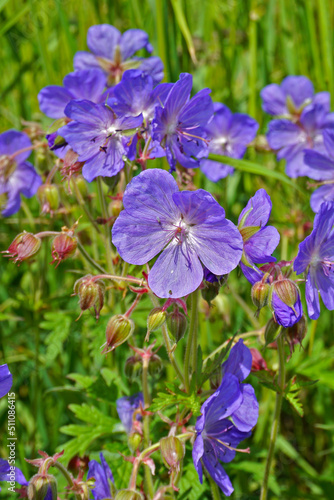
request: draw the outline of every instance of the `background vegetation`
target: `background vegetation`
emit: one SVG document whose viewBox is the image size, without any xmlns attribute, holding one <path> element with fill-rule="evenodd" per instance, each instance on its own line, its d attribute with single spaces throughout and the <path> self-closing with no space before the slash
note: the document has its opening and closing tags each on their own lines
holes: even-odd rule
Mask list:
<svg viewBox="0 0 334 500">
<path fill-rule="evenodd" d="M 10 128 L 22 129 L 25 125 L 22 120 L 50 124 L 38 109 L 37 94 L 44 85 L 60 84 L 67 73 L 73 70 L 72 61 L 76 50 L 86 50 L 86 34 L 90 25 L 109 22 L 122 31 L 131 28 L 141 28 L 148 32 L 155 51 L 164 61 L 167 81 L 177 81 L 180 72 L 191 72 L 194 77 L 194 91 L 210 86 L 213 99 L 227 104 L 233 111 L 247 112 L 259 121 L 261 132 L 265 132 L 268 119 L 261 109 L 259 92 L 267 84 L 280 81 L 289 74 L 309 76 L 317 91 L 328 90 L 334 95 L 333 55 L 334 2 L 329 0 L 128 0 L 106 1 L 0 0 L 0 133 Z M 16 267 L 4 259 L 0 258 L 0 363 L 8 363 L 14 376 L 14 389 L 17 394 L 17 412 L 18 462 L 28 477 L 32 471 L 23 458 L 34 458 L 38 449 L 52 453 L 65 447 L 67 460 L 77 453 L 95 458 L 100 450 L 104 449 L 119 488 L 125 486 L 131 466 L 123 461 L 116 452 L 126 450 L 126 441 L 118 429 L 115 401 L 117 397 L 138 391 L 137 383 L 129 384 L 123 373 L 124 362 L 131 352 L 125 347 L 106 359 L 99 354 L 109 316 L 120 310 L 120 303 L 105 306 L 98 323 L 87 312 L 76 322 L 79 311 L 76 297 L 70 297 L 75 279 L 92 270 L 80 256 L 64 263 L 56 270 L 50 266 L 50 248 L 46 244 L 34 262 Z M 323 310 L 319 322 L 311 322 L 301 350 L 297 348 L 287 366 L 289 375 L 298 374 L 303 381 L 317 381 L 301 390 L 298 396 L 306 414 L 302 417 L 285 400 L 274 477 L 271 482 L 271 498 L 333 499 L 334 462 L 333 359 L 333 314 Z M 278 164 L 272 154 L 249 151 L 249 159 L 266 167 L 265 175 L 238 171 L 233 176 L 214 185 L 197 172 L 196 184 L 211 190 L 226 209 L 228 218 L 236 221 L 241 209 L 258 188 L 264 187 L 272 197 L 273 207 L 271 221 L 281 232 L 281 243 L 276 256 L 283 259 L 293 258 L 313 219 L 305 180 L 299 179 L 289 184 L 277 181 L 272 175 L 273 171 L 284 172 L 284 163 Z M 254 330 L 265 324 L 267 313 L 255 320 L 250 299 L 250 285 L 234 272 L 228 288 L 224 288 L 212 310 L 202 303 L 201 344 L 206 355 L 234 333 Z M 251 377 L 261 404 L 259 421 L 250 444 L 252 453 L 226 466 L 235 487 L 234 499 L 258 499 L 274 404 L 275 393 Z M 25 201 L 19 213 L 1 222 L 0 246 L 3 251 L 21 230 L 37 231 L 74 222 L 82 212 L 67 195 L 63 212 L 52 218 L 39 216 L 40 209 L 36 199 Z M 184 471 L 179 499 L 209 498 L 206 486 L 201 487 L 191 463 Z M 91 232 L 88 219 L 82 217 L 81 239 L 96 258 L 104 258 L 104 246 Z M 135 316 L 138 340 L 146 334 L 145 319 L 150 309 L 149 301 L 143 300 Z M 1 457 L 6 457 L 6 398 L 0 401 Z M 95 201 L 95 185 L 91 185 L 87 203 L 95 207 L 94 217 L 102 215 Z M 265 355 L 269 368 L 276 370 L 276 352 L 266 349 Z M 173 375 L 166 371 L 163 377 L 153 379 L 152 390 L 163 389 L 165 379 Z M 46 158 L 35 154 L 34 163 L 41 170 Z M 157 472 L 164 480 L 165 469 L 161 468 Z M 259 347 L 260 342 L 250 341 L 250 346 Z"/>
</svg>

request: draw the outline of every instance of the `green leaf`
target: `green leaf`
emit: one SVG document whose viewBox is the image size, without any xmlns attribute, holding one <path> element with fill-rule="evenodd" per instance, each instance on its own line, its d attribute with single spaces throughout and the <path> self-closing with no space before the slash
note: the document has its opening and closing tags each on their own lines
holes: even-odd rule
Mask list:
<svg viewBox="0 0 334 500">
<path fill-rule="evenodd" d="M 183 35 L 187 45 L 189 53 L 193 63 L 197 64 L 195 49 L 192 38 L 191 33 L 188 26 L 187 21 L 182 8 L 181 0 L 171 0 L 172 5 L 177 23 Z"/>
<path fill-rule="evenodd" d="M 61 354 L 63 350 L 63 346 L 69 335 L 72 323 L 72 318 L 65 314 L 59 314 L 59 312 L 49 312 L 44 315 L 45 321 L 41 322 L 40 327 L 46 330 L 51 330 L 51 333 L 46 337 L 45 342 L 47 347 L 46 354 L 46 366 L 50 366 L 59 354 Z"/>
<path fill-rule="evenodd" d="M 285 398 L 291 405 L 299 415 L 299 416 L 303 417 L 304 415 L 304 411 L 297 392 L 292 392 L 292 391 L 285 395 Z"/>
<path fill-rule="evenodd" d="M 195 387 L 192 387 L 193 391 L 188 394 L 184 392 L 179 389 L 177 383 L 166 383 L 167 392 L 159 392 L 156 398 L 153 399 L 152 403 L 149 408 L 149 411 L 155 412 L 160 411 L 170 406 L 181 406 L 192 412 L 194 416 L 199 416 L 200 414 L 201 403 L 194 384 L 192 385 Z"/>
</svg>

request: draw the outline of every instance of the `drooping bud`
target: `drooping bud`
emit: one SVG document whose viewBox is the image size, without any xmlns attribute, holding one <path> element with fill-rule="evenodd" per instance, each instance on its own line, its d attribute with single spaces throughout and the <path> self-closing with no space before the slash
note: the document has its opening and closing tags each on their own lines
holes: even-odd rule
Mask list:
<svg viewBox="0 0 334 500">
<path fill-rule="evenodd" d="M 77 238 L 67 233 L 63 232 L 56 236 L 53 241 L 52 246 L 52 251 L 51 251 L 53 259 L 51 264 L 57 262 L 56 267 L 58 267 L 59 263 L 64 260 L 73 256 L 77 248 Z"/>
<path fill-rule="evenodd" d="M 143 361 L 141 356 L 136 354 L 136 355 L 131 356 L 126 360 L 124 369 L 126 377 L 128 377 L 130 381 L 132 381 L 141 376 L 143 367 Z"/>
<path fill-rule="evenodd" d="M 126 489 L 118 491 L 118 492 L 115 498 L 115 500 L 144 500 L 144 498 L 142 494 L 134 490 Z"/>
<path fill-rule="evenodd" d="M 285 328 L 285 333 L 286 339 L 289 345 L 291 355 L 294 351 L 294 346 L 297 344 L 302 344 L 302 340 L 304 339 L 307 332 L 307 323 L 306 319 L 305 314 L 303 314 L 300 320 L 292 326 L 286 329 Z"/>
<path fill-rule="evenodd" d="M 278 335 L 280 326 L 273 318 L 272 319 L 271 317 L 266 326 L 264 335 L 265 339 L 265 347 L 273 342 L 274 342 Z"/>
<path fill-rule="evenodd" d="M 159 374 L 161 371 L 163 367 L 163 363 L 161 359 L 158 355 L 154 354 L 150 357 L 148 371 L 151 376 L 155 376 Z"/>
<path fill-rule="evenodd" d="M 130 449 L 133 454 L 136 452 L 140 445 L 142 441 L 142 435 L 138 432 L 132 432 L 128 437 L 128 445 Z"/>
<path fill-rule="evenodd" d="M 17 235 L 7 250 L 3 252 L 7 257 L 8 255 L 13 262 L 21 262 L 30 258 L 36 254 L 39 250 L 41 246 L 41 241 L 38 237 L 31 233 L 28 233 L 24 231 L 24 232 Z"/>
<path fill-rule="evenodd" d="M 263 370 L 268 370 L 266 362 L 259 351 L 255 348 L 250 348 L 250 349 L 252 356 L 252 361 L 251 372 L 255 372 Z"/>
<path fill-rule="evenodd" d="M 109 191 L 114 191 L 117 185 L 120 180 L 120 173 L 117 173 L 116 175 L 109 177 L 102 177 L 103 182 L 109 187 Z"/>
<path fill-rule="evenodd" d="M 291 327 L 301 319 L 303 314 L 299 288 L 292 280 L 285 278 L 280 278 L 271 285 L 269 304 L 275 316 L 275 321 L 285 328 Z"/>
<path fill-rule="evenodd" d="M 165 310 L 164 311 L 161 307 L 157 307 L 153 309 L 152 309 L 149 314 L 147 320 L 147 328 L 149 332 L 154 331 L 155 331 L 161 327 L 165 322 L 167 317 L 167 314 Z"/>
<path fill-rule="evenodd" d="M 51 213 L 58 209 L 59 205 L 59 194 L 57 186 L 53 184 L 44 184 L 39 187 L 37 192 L 37 196 L 42 208 L 42 213 Z"/>
<path fill-rule="evenodd" d="M 264 307 L 268 304 L 269 294 L 270 290 L 270 286 L 269 284 L 262 281 L 259 281 L 252 286 L 251 293 L 251 298 L 253 303 L 257 308 L 257 314 Z"/>
<path fill-rule="evenodd" d="M 167 325 L 169 332 L 173 339 L 177 342 L 182 339 L 186 332 L 187 328 L 187 319 L 184 314 L 180 312 L 178 308 L 175 308 L 172 312 L 167 315 Z"/>
<path fill-rule="evenodd" d="M 84 199 L 87 197 L 88 190 L 87 188 L 87 184 L 85 180 L 81 175 L 78 175 L 74 177 L 76 178 L 71 177 L 70 182 L 70 187 L 72 192 L 75 192 L 75 188 L 74 183 L 76 184 L 76 187 L 79 191 L 81 195 Z"/>
<path fill-rule="evenodd" d="M 293 307 L 297 301 L 299 296 L 299 290 L 296 284 L 291 280 L 286 278 L 284 279 L 278 280 L 273 283 L 272 286 L 273 291 L 283 303 L 290 307 Z"/>
<path fill-rule="evenodd" d="M 160 439 L 160 448 L 163 461 L 166 466 L 170 469 L 177 471 L 180 469 L 180 464 L 185 454 L 185 449 L 184 445 L 178 437 L 172 436 Z"/>
<path fill-rule="evenodd" d="M 101 280 L 93 280 L 93 276 L 87 275 L 80 279 L 75 282 L 74 287 L 74 294 L 79 296 L 79 304 L 82 312 L 92 307 L 93 307 L 95 311 L 96 319 L 98 319 L 99 315 L 104 303 L 105 285 Z"/>
<path fill-rule="evenodd" d="M 55 477 L 49 474 L 35 474 L 30 480 L 28 486 L 27 492 L 29 500 L 45 500 L 45 498 L 52 500 L 57 500 L 57 483 Z"/>
<path fill-rule="evenodd" d="M 126 341 L 132 335 L 135 326 L 133 321 L 129 318 L 124 315 L 117 315 L 112 317 L 109 321 L 107 325 L 106 332 L 106 342 L 103 347 L 102 353 L 108 353 L 112 351 L 117 347 Z"/>
</svg>

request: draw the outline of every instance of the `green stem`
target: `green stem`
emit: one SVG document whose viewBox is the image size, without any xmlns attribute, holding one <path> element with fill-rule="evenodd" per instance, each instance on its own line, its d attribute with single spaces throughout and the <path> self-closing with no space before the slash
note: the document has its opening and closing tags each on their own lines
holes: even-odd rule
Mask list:
<svg viewBox="0 0 334 500">
<path fill-rule="evenodd" d="M 105 270 L 97 263 L 95 261 L 87 252 L 78 239 L 78 248 L 81 253 L 84 257 L 92 266 L 94 268 L 100 273 L 106 274 L 106 270 Z"/>
<path fill-rule="evenodd" d="M 102 178 L 98 176 L 97 181 L 98 194 L 102 215 L 102 216 L 105 221 L 104 227 L 105 239 L 105 245 L 107 265 L 108 269 L 111 274 L 115 274 L 112 259 L 111 235 L 109 226 L 107 222 L 108 218 L 108 214 L 107 209 L 105 198 L 103 191 Z"/>
<path fill-rule="evenodd" d="M 221 497 L 218 485 L 215 482 L 211 477 L 211 476 L 208 475 L 207 477 L 208 477 L 213 500 L 221 500 Z"/>
<path fill-rule="evenodd" d="M 58 462 L 54 462 L 53 467 L 57 468 L 63 475 L 67 481 L 69 486 L 72 487 L 74 486 L 73 478 L 71 474 L 68 471 L 62 464 Z M 81 500 L 81 498 L 82 498 L 80 494 L 75 494 L 75 496 L 76 500 Z"/>
<path fill-rule="evenodd" d="M 74 192 L 76 198 L 79 204 L 79 205 L 84 211 L 86 215 L 94 227 L 98 234 L 101 234 L 101 231 L 95 220 L 88 209 L 87 210 L 86 204 L 84 200 L 76 183 L 76 181 L 74 177 L 72 177 L 72 185 Z"/>
<path fill-rule="evenodd" d="M 191 352 L 193 352 L 193 362 L 192 371 L 196 371 L 197 359 L 197 333 L 198 315 L 198 311 L 199 289 L 191 293 L 191 313 L 189 330 L 187 343 L 184 364 L 184 372 L 185 388 L 187 392 L 189 392 L 190 386 L 190 362 Z"/>
<path fill-rule="evenodd" d="M 182 383 L 184 384 L 184 378 L 181 370 L 174 356 L 174 352 L 172 351 L 171 346 L 170 340 L 167 328 L 166 323 L 161 326 L 164 341 L 167 352 L 170 362 L 171 363 L 181 382 Z M 159 301 L 156 296 L 152 293 L 148 293 L 154 307 L 159 307 Z"/>
<path fill-rule="evenodd" d="M 261 491 L 260 500 L 266 500 L 268 492 L 268 482 L 271 469 L 272 461 L 274 456 L 275 446 L 277 438 L 280 420 L 281 409 L 282 405 L 283 397 L 285 386 L 285 366 L 284 343 L 284 339 L 283 335 L 279 335 L 277 339 L 277 343 L 279 360 L 279 364 L 278 383 L 280 390 L 276 395 L 276 401 L 273 421 L 271 430 L 270 443 L 266 463 L 263 483 Z"/>
<path fill-rule="evenodd" d="M 143 360 L 142 385 L 144 400 L 144 404 L 145 410 L 150 404 L 150 399 L 148 379 L 148 375 L 149 359 L 145 358 Z M 144 467 L 145 477 L 145 481 L 146 489 L 151 499 L 154 495 L 154 486 L 151 472 L 148 466 Z M 145 414 L 143 421 L 143 442 L 146 449 L 149 444 L 150 418 L 149 414 Z"/>
</svg>

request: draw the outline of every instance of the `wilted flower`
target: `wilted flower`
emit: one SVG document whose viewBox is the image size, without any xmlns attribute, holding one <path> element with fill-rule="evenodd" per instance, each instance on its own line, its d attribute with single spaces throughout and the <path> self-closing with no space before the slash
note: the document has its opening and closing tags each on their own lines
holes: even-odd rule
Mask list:
<svg viewBox="0 0 334 500">
<path fill-rule="evenodd" d="M 238 265 L 242 252 L 242 239 L 239 232 L 232 222 L 225 218 L 225 211 L 214 199 L 211 194 L 201 189 L 193 192 L 187 191 L 180 192 L 176 182 L 171 174 L 159 169 L 145 171 L 135 177 L 127 187 L 123 199 L 124 208 L 113 226 L 112 235 L 113 242 L 122 258 L 127 262 L 138 265 L 145 264 L 162 251 L 149 273 L 148 282 L 151 289 L 158 296 L 164 298 L 178 298 L 186 295 L 197 289 L 203 280 L 203 265 L 216 275 L 227 274 Z"/>
<path fill-rule="evenodd" d="M 86 99 L 95 103 L 102 102 L 104 98 L 103 91 L 106 86 L 106 76 L 101 70 L 95 69 L 84 70 L 76 71 L 66 75 L 63 81 L 63 87 L 54 85 L 45 87 L 39 92 L 38 97 L 39 105 L 42 112 L 47 116 L 54 119 L 59 119 L 65 116 L 64 110 L 67 104 L 73 99 L 80 100 Z"/>
<path fill-rule="evenodd" d="M 102 346 L 103 348 L 102 353 L 108 353 L 112 351 L 117 347 L 126 341 L 133 333 L 135 325 L 133 321 L 125 315 L 116 315 L 112 316 L 108 322 L 106 329 L 106 343 Z"/>
<path fill-rule="evenodd" d="M 53 259 L 51 263 L 52 264 L 56 262 L 56 268 L 60 263 L 60 262 L 69 258 L 74 255 L 77 248 L 77 238 L 73 234 L 72 230 L 68 230 L 67 228 L 61 228 L 64 230 L 59 235 L 55 236 L 52 245 L 52 252 L 51 252 Z"/>
<path fill-rule="evenodd" d="M 0 365 L 0 398 L 1 398 L 7 394 L 10 390 L 12 386 L 13 380 L 12 374 L 10 372 L 7 364 L 3 364 L 5 365 Z"/>
<path fill-rule="evenodd" d="M 245 277 L 252 283 L 259 280 L 259 271 L 253 264 L 262 264 L 268 262 L 276 262 L 275 258 L 271 256 L 279 242 L 280 236 L 276 228 L 272 226 L 266 226 L 270 217 L 272 207 L 272 203 L 270 197 L 264 189 L 259 189 L 249 201 L 241 213 L 238 220 L 238 227 L 243 239 L 243 253 L 240 265 Z"/>
<path fill-rule="evenodd" d="M 20 195 L 30 198 L 36 194 L 38 188 L 42 182 L 40 177 L 35 170 L 32 164 L 26 161 L 30 154 L 32 145 L 28 136 L 24 133 L 14 130 L 8 130 L 0 135 L 0 210 L 2 210 L 2 215 L 6 217 L 15 213 L 19 210 L 21 203 Z"/>
<path fill-rule="evenodd" d="M 126 31 L 122 34 L 113 26 L 106 24 L 90 26 L 87 36 L 87 44 L 91 52 L 81 51 L 77 52 L 74 58 L 74 66 L 76 70 L 95 68 L 103 69 L 108 79 L 108 85 L 116 85 L 121 79 L 123 72 L 129 69 L 139 69 L 143 72 L 151 75 L 156 84 L 163 79 L 163 64 L 159 57 L 152 57 L 145 59 L 132 56 L 138 51 L 144 48 L 149 52 L 153 52 L 153 48 L 149 42 L 147 33 L 138 29 L 131 29 Z"/>
<path fill-rule="evenodd" d="M 140 392 L 130 396 L 125 396 L 116 400 L 116 406 L 118 415 L 125 429 L 128 434 L 131 432 L 133 424 L 133 415 L 135 411 L 141 407 L 144 403 L 144 399 L 143 394 Z M 140 420 L 141 417 L 138 413 L 136 416 L 136 420 Z"/>
<path fill-rule="evenodd" d="M 222 366 L 223 377 L 220 387 L 203 404 L 201 410 L 202 415 L 197 420 L 195 429 L 197 434 L 193 449 L 193 459 L 201 484 L 203 474 L 202 463 L 210 475 L 222 490 L 225 495 L 229 496 L 233 491 L 233 487 L 229 478 L 219 461 L 227 463 L 233 460 L 237 451 L 249 452 L 249 448 L 241 451 L 236 448 L 241 441 L 250 436 L 252 427 L 256 424 L 258 416 L 258 404 L 252 385 L 240 383 L 250 374 L 252 362 L 252 356 L 248 348 L 240 341 L 232 348 L 229 356 Z"/>
<path fill-rule="evenodd" d="M 24 232 L 17 235 L 6 251 L 1 252 L 3 253 L 16 263 L 17 262 L 21 262 L 30 258 L 36 254 L 39 250 L 41 246 L 41 241 L 39 237 L 31 233 Z"/>
<path fill-rule="evenodd" d="M 309 317 L 316 320 L 320 314 L 319 292 L 327 309 L 334 310 L 334 206 L 333 202 L 322 203 L 320 210 L 315 217 L 313 231 L 299 246 L 298 254 L 294 262 L 294 270 L 298 275 L 304 272 L 307 273 L 306 280 L 306 299 Z"/>
<path fill-rule="evenodd" d="M 139 127 L 142 123 L 143 119 L 142 115 L 135 117 L 129 117 L 125 116 L 117 117 L 113 111 L 107 106 L 103 104 L 95 104 L 87 100 L 72 101 L 65 107 L 65 113 L 72 121 L 57 131 L 67 142 L 78 155 L 78 162 L 85 162 L 82 170 L 82 174 L 89 183 L 98 176 L 102 176 L 111 177 L 115 175 L 123 168 L 124 164 L 123 155 L 130 157 L 134 154 L 130 150 L 132 138 L 121 135 L 123 131 Z"/>
<path fill-rule="evenodd" d="M 233 114 L 228 107 L 220 103 L 214 103 L 214 115 L 205 128 L 209 141 L 210 139 L 208 152 L 235 158 L 243 158 L 248 144 L 255 138 L 259 125 L 255 120 L 246 114 L 237 113 Z M 200 163 L 200 167 L 203 172 L 212 182 L 216 182 L 221 179 L 234 172 L 234 168 L 228 165 L 207 159 L 203 159 Z"/>
<path fill-rule="evenodd" d="M 190 95 L 192 87 L 192 76 L 186 73 L 182 73 L 179 80 L 173 85 L 167 97 L 163 106 L 156 107 L 155 112 L 155 116 L 152 122 L 152 136 L 153 140 L 158 141 L 166 151 L 167 159 L 172 170 L 174 170 L 177 160 L 184 168 L 194 168 L 199 166 L 199 160 L 193 159 L 206 154 L 208 141 L 205 127 L 213 113 L 213 106 L 212 101 L 209 95 L 211 89 L 204 89 L 199 92 L 190 100 Z"/>
<path fill-rule="evenodd" d="M 89 467 L 87 475 L 87 479 L 95 479 L 94 488 L 92 489 L 92 493 L 95 500 L 103 500 L 113 498 L 114 488 L 113 489 L 114 478 L 111 470 L 104 457 L 101 451 L 100 456 L 101 465 L 96 460 L 92 460 L 88 463 Z"/>
<path fill-rule="evenodd" d="M 94 308 L 96 319 L 98 319 L 102 308 L 104 303 L 104 299 L 105 287 L 103 281 L 94 279 L 92 275 L 86 275 L 75 282 L 74 287 L 74 295 L 79 295 L 79 304 L 82 312 L 92 307 Z"/>
</svg>

